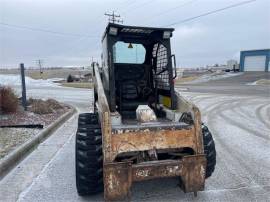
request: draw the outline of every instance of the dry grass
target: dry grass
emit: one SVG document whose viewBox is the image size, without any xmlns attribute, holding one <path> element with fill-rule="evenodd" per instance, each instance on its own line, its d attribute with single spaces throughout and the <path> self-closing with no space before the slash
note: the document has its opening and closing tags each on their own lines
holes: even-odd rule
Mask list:
<svg viewBox="0 0 270 202">
<path fill-rule="evenodd" d="M 74 82 L 66 83 L 68 82 L 63 82 L 59 84 L 63 85 L 61 86 L 67 87 L 80 88 L 84 88 L 89 89 L 93 88 L 93 84 L 89 82 Z"/>
<path fill-rule="evenodd" d="M 177 79 L 175 80 L 175 84 L 181 84 L 187 82 L 192 81 L 198 78 L 198 76 L 189 76 L 191 77 L 186 77 Z"/>
<path fill-rule="evenodd" d="M 260 85 L 270 85 L 270 80 L 268 79 L 261 79 L 255 82 L 257 83 L 255 84 Z"/>
<path fill-rule="evenodd" d="M 60 103 L 53 99 L 49 99 L 45 101 L 41 99 L 34 99 L 30 98 L 28 101 L 28 103 L 30 106 L 29 108 L 31 112 L 33 112 L 37 114 L 49 114 L 54 112 L 55 110 L 62 109 L 63 107 Z"/>
<path fill-rule="evenodd" d="M 33 79 L 48 79 L 49 78 L 49 74 L 48 71 L 43 71 L 43 72 L 41 75 L 39 71 L 32 71 L 30 72 L 29 73 L 29 77 L 31 77 Z"/>
<path fill-rule="evenodd" d="M 0 85 L 0 112 L 7 113 L 9 113 L 16 112 L 18 108 L 18 104 L 19 104 L 18 98 L 15 93 L 13 89 L 9 87 L 1 87 Z"/>
</svg>

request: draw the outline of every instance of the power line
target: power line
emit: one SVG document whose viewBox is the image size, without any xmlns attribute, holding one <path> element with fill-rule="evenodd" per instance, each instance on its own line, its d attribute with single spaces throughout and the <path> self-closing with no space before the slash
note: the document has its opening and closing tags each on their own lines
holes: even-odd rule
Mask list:
<svg viewBox="0 0 270 202">
<path fill-rule="evenodd" d="M 197 0 L 190 0 L 190 1 L 183 3 L 182 3 L 179 5 L 175 7 L 168 9 L 165 11 L 164 11 L 152 16 L 153 17 L 149 17 L 151 18 L 143 22 L 149 21 L 150 19 L 150 21 L 153 20 L 154 16 L 156 20 L 156 17 L 159 17 L 167 13 L 180 8 L 190 4 L 196 1 L 199 1 Z"/>
<path fill-rule="evenodd" d="M 128 9 L 125 10 L 127 11 L 124 11 L 124 14 L 128 13 L 128 14 L 132 12 L 137 11 L 137 9 L 138 9 L 148 4 L 153 2 L 153 0 L 149 0 L 141 4 L 137 5 L 135 9 L 131 7 Z"/>
<path fill-rule="evenodd" d="M 124 2 L 123 3 L 122 5 L 124 6 L 121 8 L 125 8 L 127 4 L 127 6 L 129 6 L 137 2 L 135 1 L 137 0 L 128 0 Z M 103 15 L 99 17 L 99 21 L 95 22 L 98 24 L 100 24 L 103 20 L 102 16 L 105 16 Z M 93 30 L 93 32 L 97 32 L 99 28 L 100 27 L 95 27 L 97 28 Z M 79 42 L 84 38 L 80 38 L 77 42 L 76 44 L 78 44 L 78 42 Z M 123 23 L 123 20 L 118 21 L 121 23 Z M 72 47 L 74 48 L 73 45 Z M 69 50 L 68 52 L 70 52 Z M 85 38 L 84 39 L 85 41 Z"/>
<path fill-rule="evenodd" d="M 130 5 L 136 3 L 136 0 L 128 0 L 124 2 L 123 5 Z"/>
<path fill-rule="evenodd" d="M 179 21 L 177 21 L 173 23 L 165 25 L 163 26 L 170 26 L 183 23 L 194 20 L 195 19 L 209 15 L 222 11 L 232 8 L 240 6 L 246 4 L 251 3 L 257 0 L 248 0 L 250 1 L 246 1 L 235 4 L 219 9 L 208 12 L 197 16 L 192 17 Z"/>
<path fill-rule="evenodd" d="M 155 0 L 149 0 L 141 4 L 136 5 L 137 1 L 136 3 L 136 0 L 132 0 L 129 4 L 126 5 L 128 6 L 125 6 L 118 8 L 118 12 L 120 10 L 122 14 L 127 15 L 125 14 L 130 14 L 132 12 L 136 11 L 140 8 L 148 4 L 153 2 Z"/>
<path fill-rule="evenodd" d="M 75 55 L 78 54 L 76 55 L 81 54 L 79 53 L 83 51 L 81 50 L 89 50 L 87 49 L 91 48 L 95 50 L 97 46 L 98 44 L 99 46 L 100 41 L 96 41 L 93 43 L 91 43 L 95 45 L 91 46 L 93 45 L 90 45 L 89 38 L 84 38 L 83 41 L 81 40 L 80 42 L 84 42 L 79 46 L 78 46 L 75 44 L 65 51 L 63 55 L 70 55 L 76 53 Z M 60 52 L 63 53 L 63 52 L 64 51 Z"/>
<path fill-rule="evenodd" d="M 45 30 L 37 28 L 37 29 L 35 28 L 23 26 L 4 23 L 0 22 L 0 26 L 1 25 L 12 27 L 18 28 L 25 29 L 33 31 L 39 31 L 53 34 L 69 36 L 76 37 L 80 38 L 79 39 L 76 44 L 76 45 L 84 39 L 99 38 L 101 37 L 99 37 L 86 35 L 74 34 L 58 32 L 53 31 L 49 30 Z M 43 62 L 42 60 L 38 61 L 37 62 L 37 63 L 40 68 L 40 72 L 41 72 L 40 75 L 42 75 L 42 70 L 41 70 L 42 68 L 41 66 Z M 69 49 L 71 48 L 67 49 L 65 50 L 71 50 Z M 61 52 L 63 52 L 62 50 Z"/>
<path fill-rule="evenodd" d="M 126 1 L 126 5 L 125 3 L 124 6 L 120 6 L 120 10 L 127 9 L 134 5 L 135 3 L 136 5 L 136 0 L 132 0 L 130 1 Z M 118 9 L 119 9 L 119 8 L 118 7 Z"/>
<path fill-rule="evenodd" d="M 0 22 L 0 25 L 9 27 L 13 27 L 16 28 L 29 30 L 34 31 L 43 32 L 53 34 L 68 36 L 77 37 L 81 37 L 96 38 L 100 38 L 96 36 L 85 35 L 69 33 L 67 33 L 55 31 L 44 29 L 37 28 L 21 25 L 10 24 L 6 23 Z"/>
<path fill-rule="evenodd" d="M 123 8 L 129 7 L 135 3 L 136 3 L 136 0 L 127 0 L 123 2 L 122 3 L 121 5 L 123 6 L 120 6 L 120 10 L 125 9 Z M 103 18 L 98 22 L 96 22 L 96 24 L 100 24 L 103 20 Z M 97 27 L 94 31 L 96 31 L 94 32 L 98 31 L 99 27 Z M 120 20 L 117 22 L 122 23 L 123 23 L 123 20 Z M 103 16 L 107 14 L 106 13 L 105 14 L 101 15 Z M 113 21 L 109 19 L 109 22 Z M 117 10 L 119 11 L 119 7 Z M 111 14 L 109 14 L 107 13 L 108 15 L 107 16 Z"/>
</svg>

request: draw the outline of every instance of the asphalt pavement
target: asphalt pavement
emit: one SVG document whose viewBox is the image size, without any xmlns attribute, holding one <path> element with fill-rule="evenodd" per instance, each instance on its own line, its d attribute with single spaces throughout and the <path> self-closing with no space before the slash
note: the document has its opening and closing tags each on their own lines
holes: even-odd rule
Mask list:
<svg viewBox="0 0 270 202">
<path fill-rule="evenodd" d="M 190 84 L 185 84 L 177 85 L 176 88 L 186 89 L 184 90 L 188 92 L 211 93 L 219 94 L 236 95 L 247 95 L 270 97 L 270 86 L 257 85 L 253 85 L 254 82 L 261 79 L 265 79 L 270 80 L 270 72 L 246 72 L 238 76 L 235 76 L 217 80 L 213 80 L 206 82 Z"/>
<path fill-rule="evenodd" d="M 210 90 L 207 92 L 193 92 L 189 89 L 181 92 L 183 96 L 192 101 L 200 107 L 203 121 L 208 125 L 212 133 L 216 144 L 217 156 L 217 164 L 215 172 L 206 182 L 205 191 L 199 192 L 197 198 L 191 193 L 185 194 L 178 188 L 178 179 L 162 179 L 136 183 L 132 188 L 132 201 L 253 201 L 270 201 L 270 158 L 270 150 L 269 146 L 270 140 L 270 106 L 269 97 L 264 94 L 264 89 L 260 94 L 247 92 L 245 95 L 240 88 L 238 95 L 234 90 L 230 95 L 229 91 L 224 93 L 220 92 L 217 93 Z M 42 201 L 46 202 L 57 201 L 103 201 L 103 193 L 94 196 L 83 198 L 78 196 L 76 191 L 75 182 L 74 148 L 75 144 L 74 133 L 75 135 L 77 120 L 77 114 L 69 120 L 27 157 L 4 178 L 0 182 L 0 201 L 6 202 L 19 201 Z M 92 97 L 92 91 L 79 89 L 54 87 L 47 88 L 43 87 L 39 89 L 29 89 L 29 94 L 35 96 L 44 98 L 51 97 L 73 105 L 81 112 L 89 111 Z M 203 84 L 210 87 L 214 84 Z M 236 86 L 243 85 L 236 82 Z"/>
</svg>

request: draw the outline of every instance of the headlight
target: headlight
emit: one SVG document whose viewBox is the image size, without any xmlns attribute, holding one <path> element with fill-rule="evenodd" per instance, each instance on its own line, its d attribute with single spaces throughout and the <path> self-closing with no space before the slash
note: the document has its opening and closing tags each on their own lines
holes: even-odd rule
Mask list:
<svg viewBox="0 0 270 202">
<path fill-rule="evenodd" d="M 164 31 L 163 35 L 163 39 L 169 39 L 171 36 L 171 32 L 169 31 Z"/>
<path fill-rule="evenodd" d="M 110 35 L 112 35 L 116 36 L 117 34 L 118 29 L 114 27 L 110 27 L 109 32 Z"/>
</svg>

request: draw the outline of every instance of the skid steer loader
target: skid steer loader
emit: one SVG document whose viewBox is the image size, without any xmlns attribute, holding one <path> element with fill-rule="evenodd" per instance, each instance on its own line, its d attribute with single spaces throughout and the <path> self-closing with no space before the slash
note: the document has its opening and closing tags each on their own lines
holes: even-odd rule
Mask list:
<svg viewBox="0 0 270 202">
<path fill-rule="evenodd" d="M 77 191 L 79 195 L 89 195 L 104 191 L 104 197 L 106 201 L 131 199 L 130 189 L 133 183 L 141 181 L 159 178 L 175 177 L 179 179 L 180 186 L 184 192 L 194 192 L 194 194 L 204 189 L 205 179 L 211 176 L 214 170 L 216 162 L 216 154 L 214 142 L 211 134 L 206 126 L 202 124 L 200 112 L 196 106 L 183 98 L 174 88 L 174 80 L 177 76 L 175 56 L 171 54 L 171 47 L 170 42 L 174 29 L 170 28 L 160 28 L 127 26 L 109 23 L 102 38 L 103 53 L 101 67 L 94 66 L 93 70 L 94 86 L 93 100 L 94 110 L 90 113 L 80 114 L 78 120 L 78 129 L 76 135 L 76 179 Z"/>
</svg>

